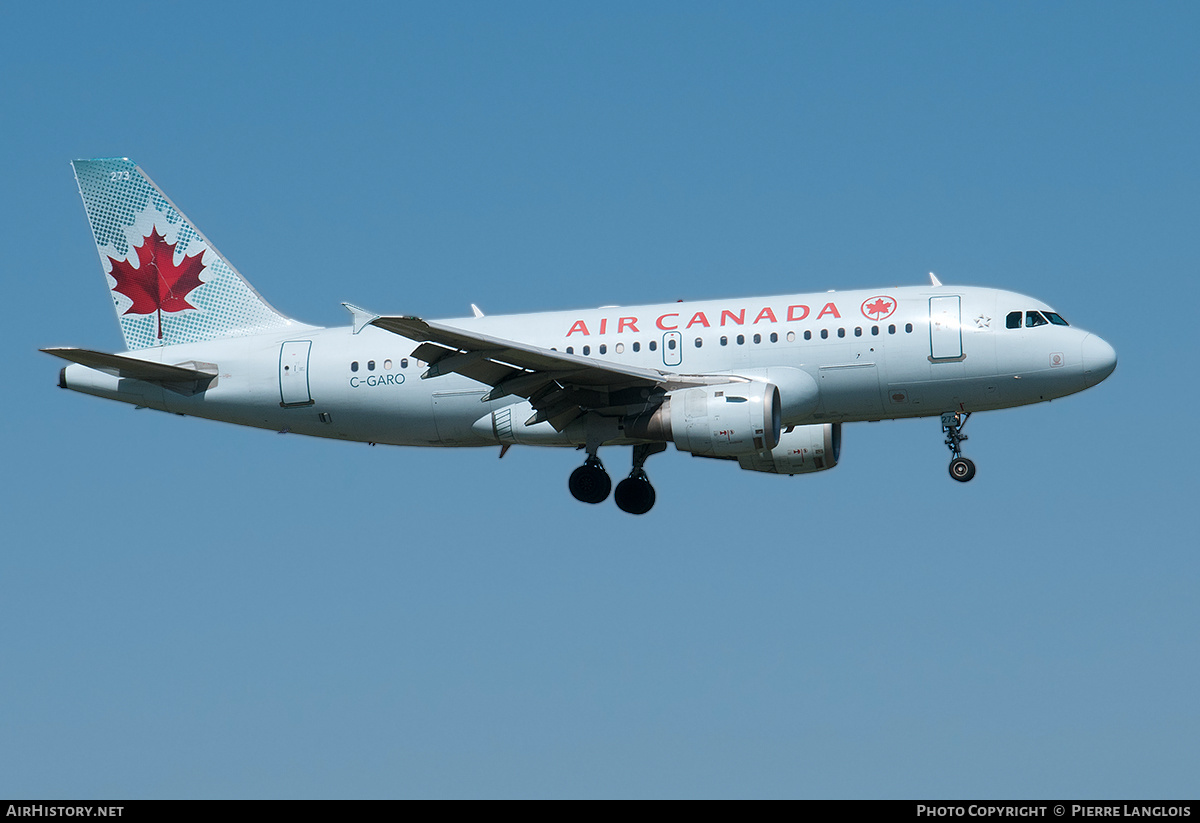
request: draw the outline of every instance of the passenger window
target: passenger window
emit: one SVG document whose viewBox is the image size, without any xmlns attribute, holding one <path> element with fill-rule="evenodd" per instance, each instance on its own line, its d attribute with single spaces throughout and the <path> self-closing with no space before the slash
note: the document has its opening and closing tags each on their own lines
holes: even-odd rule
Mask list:
<svg viewBox="0 0 1200 823">
<path fill-rule="evenodd" d="M 368 371 L 374 371 L 375 367 L 375 360 L 372 360 L 368 361 L 367 366 Z"/>
<path fill-rule="evenodd" d="M 1039 312 L 1033 311 L 1026 311 L 1026 327 L 1029 328 L 1035 327 L 1047 324 L 1046 320 Z"/>
<path fill-rule="evenodd" d="M 677 342 L 674 338 L 670 338 L 667 343 L 669 349 L 673 351 L 676 350 Z"/>
<path fill-rule="evenodd" d="M 617 343 L 615 346 L 615 353 L 619 354 L 623 353 L 624 349 L 624 343 Z"/>
<path fill-rule="evenodd" d="M 603 355 L 607 353 L 607 348 L 606 344 L 601 344 L 599 347 L 599 354 Z"/>
<path fill-rule="evenodd" d="M 838 337 L 840 338 L 844 338 L 845 336 L 845 329 L 843 328 L 839 328 L 838 331 Z"/>
<path fill-rule="evenodd" d="M 795 334 L 792 330 L 787 333 L 787 338 L 788 342 L 795 342 Z M 806 331 L 806 336 L 808 334 Z"/>
<path fill-rule="evenodd" d="M 582 353 L 585 357 L 586 356 L 590 354 L 590 346 L 583 346 L 582 349 Z"/>
<path fill-rule="evenodd" d="M 640 351 L 640 342 L 634 342 L 632 345 L 632 349 L 635 353 Z"/>
<path fill-rule="evenodd" d="M 570 354 L 574 354 L 574 348 L 570 346 L 568 346 L 566 350 L 566 353 Z"/>
<path fill-rule="evenodd" d="M 872 336 L 878 336 L 880 332 L 880 328 L 878 325 L 874 325 L 871 330 Z"/>
<path fill-rule="evenodd" d="M 401 368 L 405 370 L 408 366 L 408 359 L 406 358 L 402 358 L 401 361 Z"/>
<path fill-rule="evenodd" d="M 754 335 L 753 336 L 753 342 L 756 344 L 760 344 L 762 339 L 760 334 L 756 334 Z"/>
<path fill-rule="evenodd" d="M 812 338 L 812 334 L 811 330 L 806 330 L 804 333 L 804 339 L 807 340 L 811 340 Z"/>
<path fill-rule="evenodd" d="M 393 361 L 390 359 L 385 360 L 383 365 L 384 369 L 390 371 L 393 367 Z"/>
<path fill-rule="evenodd" d="M 356 373 L 359 369 L 359 365 L 358 361 L 353 361 L 351 364 L 351 371 Z"/>
<path fill-rule="evenodd" d="M 777 343 L 779 338 L 778 339 L 778 334 L 773 332 L 770 336 L 770 342 L 775 343 Z"/>
<path fill-rule="evenodd" d="M 909 323 L 905 325 L 905 332 L 910 334 L 913 330 L 913 324 Z"/>
<path fill-rule="evenodd" d="M 1061 316 L 1056 313 L 1051 312 L 1043 312 L 1044 316 L 1049 320 L 1051 324 L 1063 326 L 1068 326 L 1069 324 Z"/>
<path fill-rule="evenodd" d="M 743 345 L 745 342 L 745 335 L 738 334 L 736 339 L 737 345 Z"/>
<path fill-rule="evenodd" d="M 1021 327 L 1022 315 L 1022 311 L 1015 311 L 1007 314 L 1006 319 L 1006 327 L 1009 329 L 1017 329 Z"/>
<path fill-rule="evenodd" d="M 651 352 L 656 351 L 657 347 L 657 341 L 653 340 L 649 342 L 648 347 Z"/>
<path fill-rule="evenodd" d="M 857 337 L 861 337 L 862 335 L 862 331 L 861 327 L 856 327 L 854 333 L 856 338 Z"/>
<path fill-rule="evenodd" d="M 822 329 L 820 333 L 821 338 L 823 339 L 827 339 L 829 335 L 828 330 L 829 329 Z"/>
<path fill-rule="evenodd" d="M 698 337 L 697 337 L 694 342 L 695 342 L 695 347 L 697 348 L 701 348 L 702 346 L 702 339 Z"/>
<path fill-rule="evenodd" d="M 888 333 L 891 334 L 895 334 L 896 332 L 896 327 L 893 323 L 888 326 Z"/>
<path fill-rule="evenodd" d="M 721 336 L 719 342 L 721 346 L 727 346 L 728 344 L 728 337 L 726 336 Z"/>
</svg>

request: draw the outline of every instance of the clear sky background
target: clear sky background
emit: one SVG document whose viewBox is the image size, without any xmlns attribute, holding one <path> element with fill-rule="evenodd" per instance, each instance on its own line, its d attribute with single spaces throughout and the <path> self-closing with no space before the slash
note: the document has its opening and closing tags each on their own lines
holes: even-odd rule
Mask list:
<svg viewBox="0 0 1200 823">
<path fill-rule="evenodd" d="M 7 251 L 0 603 L 0 795 L 56 798 L 450 796 L 1184 797 L 1200 796 L 1200 542 L 1197 538 L 1197 312 L 1200 307 L 1200 6 L 1194 3 L 614 3 L 270 4 L 9 3 L 0 11 L 3 174 L 0 235 Z M 977 479 L 952 482 L 937 419 L 848 425 L 840 465 L 825 474 L 776 478 L 670 451 L 648 462 L 659 503 L 643 518 L 573 501 L 565 484 L 580 455 L 570 450 L 422 450 L 327 442 L 166 415 L 58 390 L 49 345 L 123 348 L 68 161 L 93 156 L 133 157 L 275 306 L 306 323 L 346 324 L 340 300 L 389 313 L 460 317 L 474 301 L 489 313 L 919 284 L 934 270 L 946 284 L 988 285 L 1034 295 L 1117 348 L 1119 368 L 1102 386 L 1048 405 L 976 415 L 968 428 Z M 614 449 L 605 459 L 618 477 L 628 457 Z"/>
</svg>

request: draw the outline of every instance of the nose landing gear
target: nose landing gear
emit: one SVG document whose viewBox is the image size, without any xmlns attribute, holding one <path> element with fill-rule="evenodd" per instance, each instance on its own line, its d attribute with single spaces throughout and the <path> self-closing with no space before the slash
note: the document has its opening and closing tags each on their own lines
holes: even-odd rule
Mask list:
<svg viewBox="0 0 1200 823">
<path fill-rule="evenodd" d="M 969 438 L 962 432 L 971 412 L 954 412 L 941 414 L 941 423 L 943 432 L 946 436 L 945 444 L 949 447 L 953 456 L 949 466 L 950 477 L 960 482 L 966 482 L 972 479 L 976 473 L 975 464 L 969 459 L 962 456 L 961 449 L 961 443 Z"/>
</svg>

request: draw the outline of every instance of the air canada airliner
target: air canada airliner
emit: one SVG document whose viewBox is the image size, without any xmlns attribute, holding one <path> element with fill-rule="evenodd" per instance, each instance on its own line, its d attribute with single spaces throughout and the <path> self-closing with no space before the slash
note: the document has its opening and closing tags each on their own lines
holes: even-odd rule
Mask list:
<svg viewBox="0 0 1200 823">
<path fill-rule="evenodd" d="M 79 348 L 42 349 L 70 362 L 59 374 L 60 387 L 149 408 L 279 431 L 374 444 L 469 447 L 554 446 L 582 449 L 587 457 L 568 479 L 573 497 L 592 505 L 608 498 L 613 485 L 600 459 L 600 448 L 631 446 L 633 467 L 612 494 L 619 508 L 634 515 L 649 512 L 657 497 L 643 466 L 669 443 L 692 456 L 734 461 L 744 470 L 791 475 L 828 470 L 839 462 L 843 423 L 939 416 L 953 480 L 970 481 L 977 468 L 962 452 L 965 424 L 972 413 L 1047 401 L 1079 392 L 1104 380 L 1116 367 L 1115 349 L 1036 299 L 997 289 L 945 286 L 931 273 L 930 285 L 488 316 L 472 305 L 472 316 L 434 321 L 406 315 L 382 315 L 345 303 L 352 323 L 341 328 L 312 327 L 274 310 L 137 165 L 121 158 L 74 161 L 74 172 L 127 348 L 118 354 Z"/>
</svg>

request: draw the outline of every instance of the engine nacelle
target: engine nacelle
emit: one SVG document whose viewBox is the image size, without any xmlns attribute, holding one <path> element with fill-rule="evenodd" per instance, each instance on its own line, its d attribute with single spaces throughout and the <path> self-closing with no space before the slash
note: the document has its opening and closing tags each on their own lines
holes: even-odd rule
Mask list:
<svg viewBox="0 0 1200 823">
<path fill-rule="evenodd" d="M 672 440 L 678 450 L 704 456 L 729 457 L 771 450 L 779 443 L 782 416 L 779 390 L 774 384 L 762 382 L 742 382 L 713 385 L 677 390 L 667 394 L 661 405 L 648 414 L 626 419 L 624 425 L 626 436 L 655 440 Z"/>
<path fill-rule="evenodd" d="M 741 469 L 790 475 L 820 471 L 831 468 L 837 464 L 840 455 L 841 439 L 841 423 L 827 423 L 795 427 L 782 433 L 778 444 L 769 453 L 765 452 L 738 456 Z"/>
</svg>

